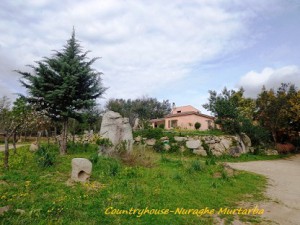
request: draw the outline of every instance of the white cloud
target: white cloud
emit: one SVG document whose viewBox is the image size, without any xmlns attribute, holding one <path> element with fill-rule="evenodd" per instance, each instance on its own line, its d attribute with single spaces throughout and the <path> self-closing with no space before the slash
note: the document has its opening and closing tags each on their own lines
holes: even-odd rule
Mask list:
<svg viewBox="0 0 300 225">
<path fill-rule="evenodd" d="M 81 42 L 83 47 L 92 51 L 91 56 L 99 56 L 103 58 L 94 64 L 97 70 L 104 72 L 104 84 L 110 88 L 107 92 L 107 97 L 131 98 L 151 93 L 176 81 L 180 81 L 189 75 L 192 65 L 199 64 L 222 57 L 244 48 L 247 44 L 244 39 L 248 34 L 248 27 L 249 19 L 253 17 L 253 8 L 248 11 L 248 4 L 244 5 L 237 1 L 214 0 L 198 1 L 121 1 L 116 0 L 108 1 L 91 0 L 87 1 L 38 1 L 32 0 L 25 3 L 10 1 L 4 1 L 0 10 L 0 31 L 2 35 L 0 39 L 0 57 L 11 61 L 2 64 L 9 71 L 16 69 L 22 69 L 23 65 L 31 64 L 45 56 L 50 56 L 53 49 L 60 49 L 70 35 L 73 24 L 77 32 L 77 37 Z M 254 11 L 265 10 L 267 4 L 258 4 Z M 18 77 L 9 72 L 0 74 L 1 78 L 8 75 L 12 78 Z M 14 89 L 20 84 L 16 81 L 6 89 Z M 251 33 L 252 38 L 256 37 Z M 251 41 L 248 37 L 247 42 Z"/>
<path fill-rule="evenodd" d="M 268 89 L 272 88 L 276 89 L 283 83 L 289 83 L 294 84 L 299 87 L 300 81 L 300 68 L 294 65 L 290 65 L 284 67 L 275 69 L 268 67 L 264 68 L 261 72 L 251 71 L 241 77 L 241 78 L 237 85 L 238 87 L 242 86 L 245 90 L 245 95 L 251 97 L 255 98 L 262 89 L 263 85 Z"/>
</svg>

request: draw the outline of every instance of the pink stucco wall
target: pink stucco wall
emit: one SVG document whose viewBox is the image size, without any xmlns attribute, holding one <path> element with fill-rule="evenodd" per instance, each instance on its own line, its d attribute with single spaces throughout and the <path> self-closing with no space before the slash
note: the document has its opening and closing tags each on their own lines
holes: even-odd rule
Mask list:
<svg viewBox="0 0 300 225">
<path fill-rule="evenodd" d="M 195 123 L 198 122 L 201 124 L 200 130 L 205 130 L 209 129 L 207 120 L 211 120 L 211 121 L 213 120 L 199 115 L 187 115 L 185 116 L 178 116 L 169 118 L 165 118 L 165 129 L 172 129 L 172 127 L 169 127 L 169 121 L 172 121 L 177 120 L 177 127 L 181 128 L 182 129 L 191 129 L 189 130 L 195 129 L 194 126 Z M 213 122 L 211 122 L 212 127 L 213 126 Z M 170 123 L 171 125 L 171 122 Z"/>
</svg>

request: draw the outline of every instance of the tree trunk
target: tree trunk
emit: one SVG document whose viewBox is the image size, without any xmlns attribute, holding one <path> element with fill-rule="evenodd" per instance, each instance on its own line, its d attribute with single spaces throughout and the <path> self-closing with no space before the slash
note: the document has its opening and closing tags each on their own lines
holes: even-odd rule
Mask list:
<svg viewBox="0 0 300 225">
<path fill-rule="evenodd" d="M 4 158 L 4 167 L 7 171 L 9 168 L 9 138 L 7 132 L 4 137 L 5 137 L 5 143 Z"/>
<path fill-rule="evenodd" d="M 67 119 L 64 121 L 63 122 L 62 134 L 60 148 L 60 153 L 61 155 L 65 155 L 67 152 L 67 135 L 68 125 L 68 121 Z"/>
<path fill-rule="evenodd" d="M 275 145 L 277 142 L 277 138 L 276 131 L 272 131 L 272 135 Z"/>
<path fill-rule="evenodd" d="M 40 145 L 40 141 L 42 133 L 42 131 L 38 131 L 37 134 L 36 142 L 39 147 Z"/>
<path fill-rule="evenodd" d="M 58 141 L 57 140 L 57 128 L 58 127 L 54 126 L 54 138 L 56 145 Z"/>
<path fill-rule="evenodd" d="M 49 146 L 50 143 L 50 137 L 47 129 L 45 129 L 45 134 L 47 138 L 47 142 Z"/>
<path fill-rule="evenodd" d="M 14 154 L 18 153 L 17 152 L 16 145 L 16 132 L 14 132 L 13 135 L 13 146 Z"/>
</svg>

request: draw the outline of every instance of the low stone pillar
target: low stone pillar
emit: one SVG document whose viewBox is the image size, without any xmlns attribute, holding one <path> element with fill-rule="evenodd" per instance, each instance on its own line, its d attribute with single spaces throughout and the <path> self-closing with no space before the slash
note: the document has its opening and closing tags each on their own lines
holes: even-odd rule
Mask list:
<svg viewBox="0 0 300 225">
<path fill-rule="evenodd" d="M 72 168 L 71 179 L 75 181 L 84 182 L 88 181 L 91 175 L 92 169 L 92 164 L 88 159 L 82 158 L 73 158 L 72 161 Z"/>
</svg>

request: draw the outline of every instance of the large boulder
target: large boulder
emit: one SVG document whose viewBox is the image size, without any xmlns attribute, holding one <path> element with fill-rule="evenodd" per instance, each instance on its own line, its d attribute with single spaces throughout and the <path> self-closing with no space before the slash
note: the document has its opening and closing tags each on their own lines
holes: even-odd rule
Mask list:
<svg viewBox="0 0 300 225">
<path fill-rule="evenodd" d="M 238 146 L 233 146 L 235 147 L 231 147 L 229 151 L 229 154 L 233 156 L 234 157 L 239 157 L 243 152 L 244 154 L 242 147 Z"/>
<path fill-rule="evenodd" d="M 188 140 L 186 143 L 186 147 L 190 149 L 195 149 L 199 148 L 201 144 L 200 145 L 200 140 Z"/>
<path fill-rule="evenodd" d="M 92 170 L 92 164 L 88 159 L 82 158 L 73 158 L 72 161 L 72 168 L 71 179 L 75 181 L 86 182 L 90 177 Z"/>
<path fill-rule="evenodd" d="M 240 138 L 241 136 L 241 139 L 245 145 L 247 147 L 245 148 L 250 147 L 252 146 L 251 140 L 245 133 L 241 133 Z"/>
<path fill-rule="evenodd" d="M 222 144 L 226 150 L 229 149 L 232 144 L 232 140 L 231 139 L 223 138 L 222 138 L 220 142 L 220 144 Z"/>
<path fill-rule="evenodd" d="M 114 149 L 118 146 L 124 141 L 126 141 L 126 150 L 130 151 L 132 150 L 133 138 L 132 131 L 128 118 L 123 118 L 119 113 L 111 111 L 107 111 L 103 116 L 101 125 L 100 134 L 102 137 L 107 138 L 111 141 L 114 147 L 113 149 Z"/>
<path fill-rule="evenodd" d="M 221 143 L 214 143 L 216 144 L 211 144 L 210 147 L 211 151 L 213 155 L 218 156 L 222 155 L 226 153 L 226 149 L 224 147 Z"/>
</svg>

